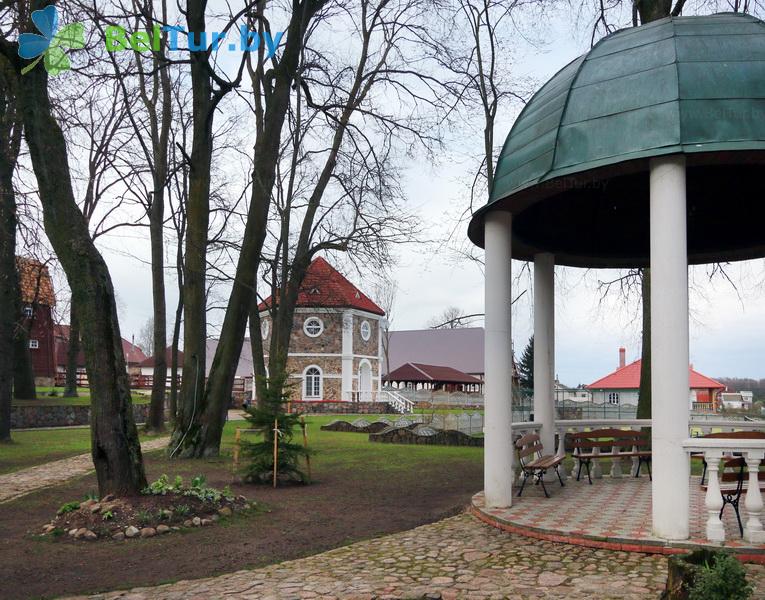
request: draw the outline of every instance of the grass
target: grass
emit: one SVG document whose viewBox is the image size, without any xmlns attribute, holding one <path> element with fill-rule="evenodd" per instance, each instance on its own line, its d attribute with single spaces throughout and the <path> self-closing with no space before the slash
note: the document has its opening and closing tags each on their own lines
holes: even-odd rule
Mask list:
<svg viewBox="0 0 765 600">
<path fill-rule="evenodd" d="M 4 474 L 56 460 L 89 452 L 90 448 L 90 431 L 88 427 L 74 427 L 62 429 L 49 429 L 16 431 L 12 432 L 12 443 L 0 444 L 0 474 Z M 142 441 L 156 437 L 143 434 L 139 429 Z"/>
<path fill-rule="evenodd" d="M 12 402 L 13 406 L 85 406 L 90 405 L 91 401 L 89 388 L 78 388 L 78 396 L 73 398 L 64 398 L 62 395 L 64 391 L 64 387 L 49 387 L 44 386 L 36 388 L 37 392 L 37 400 L 20 400 L 14 399 Z M 150 395 L 133 389 L 132 394 L 132 400 L 134 404 L 148 404 L 150 401 Z"/>
</svg>

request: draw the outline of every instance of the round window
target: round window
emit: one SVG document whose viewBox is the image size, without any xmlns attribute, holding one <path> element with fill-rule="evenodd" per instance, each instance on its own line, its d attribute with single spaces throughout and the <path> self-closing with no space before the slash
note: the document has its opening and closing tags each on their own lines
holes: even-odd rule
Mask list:
<svg viewBox="0 0 765 600">
<path fill-rule="evenodd" d="M 261 335 L 263 340 L 267 340 L 270 330 L 270 324 L 268 320 L 267 319 L 261 321 Z"/>
<path fill-rule="evenodd" d="M 317 317 L 311 317 L 305 320 L 303 328 L 305 334 L 311 337 L 317 337 L 323 332 L 324 326 L 322 321 Z"/>
<path fill-rule="evenodd" d="M 361 322 L 360 329 L 361 336 L 364 341 L 368 341 L 371 336 L 371 327 L 369 322 L 365 320 Z"/>
</svg>

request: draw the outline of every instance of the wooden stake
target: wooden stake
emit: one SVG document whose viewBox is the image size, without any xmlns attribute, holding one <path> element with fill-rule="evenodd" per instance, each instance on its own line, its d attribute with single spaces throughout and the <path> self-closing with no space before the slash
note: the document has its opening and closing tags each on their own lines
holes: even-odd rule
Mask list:
<svg viewBox="0 0 765 600">
<path fill-rule="evenodd" d="M 277 471 L 278 449 L 278 437 L 279 433 L 278 428 L 278 419 L 275 419 L 274 428 L 274 439 L 273 458 L 274 462 L 273 471 L 273 487 L 276 488 L 277 484 Z"/>
<path fill-rule="evenodd" d="M 300 420 L 303 436 L 304 448 L 307 448 L 308 444 L 307 435 L 307 427 L 304 416 L 301 415 Z M 312 478 L 310 456 L 306 454 L 306 459 L 309 482 Z"/>
<path fill-rule="evenodd" d="M 233 452 L 233 470 L 235 474 L 238 469 L 240 450 L 241 430 L 240 428 L 236 428 L 235 437 L 235 444 Z"/>
</svg>

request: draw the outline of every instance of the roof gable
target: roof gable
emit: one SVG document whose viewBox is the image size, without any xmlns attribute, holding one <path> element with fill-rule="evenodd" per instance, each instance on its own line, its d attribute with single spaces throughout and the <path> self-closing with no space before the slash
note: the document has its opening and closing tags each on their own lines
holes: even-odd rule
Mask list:
<svg viewBox="0 0 765 600">
<path fill-rule="evenodd" d="M 586 386 L 589 389 L 639 389 L 640 385 L 640 378 L 642 361 L 639 359 Z M 696 371 L 691 367 L 689 367 L 689 389 L 725 389 L 724 385 Z"/>
<path fill-rule="evenodd" d="M 16 264 L 19 276 L 19 282 L 22 302 L 29 304 L 37 304 L 51 307 L 55 306 L 55 295 L 53 286 L 48 267 L 42 263 L 34 259 L 16 256 Z"/>
<path fill-rule="evenodd" d="M 408 362 L 402 365 L 388 374 L 385 379 L 392 381 L 435 382 L 482 384 L 481 380 L 477 378 L 450 367 Z"/>
<path fill-rule="evenodd" d="M 379 315 L 384 316 L 385 312 L 376 304 L 333 267 L 323 257 L 318 257 L 312 261 L 307 270 L 300 288 L 296 305 L 298 307 L 345 308 L 353 308 Z M 271 306 L 272 297 L 270 296 L 257 306 L 260 311 L 266 310 Z"/>
</svg>

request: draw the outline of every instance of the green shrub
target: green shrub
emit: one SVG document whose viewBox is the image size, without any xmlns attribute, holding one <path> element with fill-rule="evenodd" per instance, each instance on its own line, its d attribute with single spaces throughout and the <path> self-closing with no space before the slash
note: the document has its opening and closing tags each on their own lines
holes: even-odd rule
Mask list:
<svg viewBox="0 0 765 600">
<path fill-rule="evenodd" d="M 175 506 L 174 511 L 175 514 L 180 517 L 184 517 L 190 514 L 191 510 L 189 506 L 184 504 L 179 505 Z"/>
<path fill-rule="evenodd" d="M 80 502 L 76 501 L 71 501 L 61 506 L 57 512 L 58 515 L 62 515 L 67 513 L 72 512 L 80 508 Z"/>
<path fill-rule="evenodd" d="M 151 513 L 145 510 L 140 510 L 136 512 L 136 517 L 139 523 L 143 525 L 147 525 L 152 522 L 152 518 Z"/>
<path fill-rule="evenodd" d="M 753 589 L 746 579 L 746 572 L 742 564 L 733 556 L 724 552 L 718 552 L 713 558 L 697 568 L 693 583 L 689 590 L 689 600 L 746 600 L 752 596 Z"/>
</svg>

